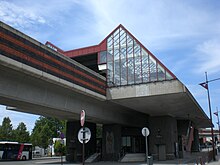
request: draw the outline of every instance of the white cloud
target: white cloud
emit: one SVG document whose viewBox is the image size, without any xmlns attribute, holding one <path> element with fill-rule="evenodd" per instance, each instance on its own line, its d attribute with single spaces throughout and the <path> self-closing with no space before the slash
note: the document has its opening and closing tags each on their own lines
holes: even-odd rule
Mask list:
<svg viewBox="0 0 220 165">
<path fill-rule="evenodd" d="M 21 28 L 29 27 L 33 25 L 40 24 L 45 24 L 46 22 L 46 21 L 42 16 L 38 15 L 32 11 L 26 9 L 22 7 L 20 7 L 12 3 L 5 1 L 0 1 L 0 17 L 2 21 L 6 22 L 12 26 L 15 27 L 23 27 Z"/>
<path fill-rule="evenodd" d="M 204 42 L 196 47 L 196 51 L 194 55 L 196 57 L 198 62 L 196 66 L 195 64 L 195 72 L 198 73 L 203 73 L 206 71 L 211 74 L 215 73 L 219 73 L 220 69 L 220 59 L 219 61 L 220 53 L 220 40 L 218 39 L 212 39 L 214 40 L 209 40 Z"/>
<path fill-rule="evenodd" d="M 59 17 L 65 17 L 61 14 L 67 13 L 71 9 L 78 4 L 78 0 L 67 0 L 63 1 L 55 0 L 50 0 L 44 1 L 46 0 L 31 1 L 27 0 L 17 1 L 7 1 L 3 0 L 1 1 L 0 2 L 0 12 L 1 20 L 7 22 L 12 25 L 16 26 L 19 25 L 23 27 L 24 26 L 29 26 L 33 24 L 41 24 L 50 23 L 51 19 L 53 21 L 58 21 L 52 26 L 57 26 L 55 25 L 60 23 L 57 19 L 61 18 Z"/>
<path fill-rule="evenodd" d="M 53 36 L 62 36 L 63 45 L 61 41 L 56 41 L 65 47 L 71 47 L 71 43 L 79 43 L 83 46 L 83 43 L 92 43 L 96 44 L 99 42 L 118 25 L 122 24 L 138 38 L 148 48 L 153 51 L 157 49 L 164 50 L 170 47 L 184 46 L 197 39 L 191 40 L 192 36 L 198 38 L 205 35 L 210 34 L 210 32 L 219 32 L 220 24 L 217 18 L 217 14 L 200 5 L 201 3 L 194 4 L 189 1 L 184 2 L 178 1 L 174 2 L 170 0 L 165 1 L 141 1 L 123 0 L 119 1 L 115 0 L 87 0 L 83 1 L 75 0 L 67 0 L 63 1 L 55 0 L 42 0 L 34 1 L 25 0 L 21 1 L 0 1 L 0 19 L 15 27 L 21 26 L 30 28 L 36 25 L 41 25 L 50 26 L 50 28 L 61 28 L 57 30 L 60 34 L 51 33 L 48 29 L 44 35 L 35 32 L 34 37 L 46 40 L 44 36 L 46 36 L 49 40 Z M 86 41 L 82 36 L 90 37 L 91 42 Z M 41 35 L 43 37 L 37 37 Z"/>
<path fill-rule="evenodd" d="M 198 39 L 198 37 L 204 36 L 214 31 L 220 32 L 217 27 L 220 27 L 216 14 L 207 8 L 205 8 L 199 4 L 191 4 L 190 2 L 172 1 L 134 1 L 124 0 L 118 1 L 114 0 L 104 1 L 97 0 L 95 1 L 87 1 L 85 6 L 94 16 L 95 21 L 94 26 L 94 30 L 101 34 L 105 34 L 109 32 L 119 24 L 123 24 L 133 33 L 146 45 L 146 43 L 150 43 L 149 45 L 155 49 L 166 49 L 171 46 L 183 46 L 190 41 L 192 37 L 197 37 L 194 39 Z"/>
<path fill-rule="evenodd" d="M 0 1 L 0 19 L 15 27 L 35 27 L 35 25 L 45 25 L 54 28 L 59 27 L 63 37 L 63 41 L 74 42 L 78 39 L 79 43 L 84 38 L 80 38 L 81 35 L 92 36 L 90 40 L 102 39 L 115 28 L 118 24 L 122 24 L 136 36 L 141 42 L 152 50 L 159 49 L 166 49 L 172 46 L 183 46 L 191 42 L 192 36 L 198 38 L 214 32 L 220 33 L 220 25 L 218 17 L 218 13 L 216 13 L 207 7 L 202 6 L 200 2 L 196 3 L 192 3 L 191 1 L 175 1 L 175 3 L 171 0 L 164 1 L 160 0 L 156 1 L 141 1 L 123 0 L 119 1 L 115 0 L 87 0 L 83 1 L 77 0 L 67 0 L 63 1 L 55 0 L 45 0 L 31 1 L 27 0 L 17 1 L 6 1 Z M 72 32 L 79 28 L 84 30 L 80 36 Z M 48 37 L 55 36 L 55 33 L 48 35 L 49 31 L 46 31 Z M 38 32 L 36 35 L 40 35 Z"/>
</svg>

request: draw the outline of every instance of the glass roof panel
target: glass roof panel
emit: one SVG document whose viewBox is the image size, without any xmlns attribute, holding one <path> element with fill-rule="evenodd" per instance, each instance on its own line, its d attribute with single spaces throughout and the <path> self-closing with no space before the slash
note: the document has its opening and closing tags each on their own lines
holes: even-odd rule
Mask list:
<svg viewBox="0 0 220 165">
<path fill-rule="evenodd" d="M 137 41 L 126 29 L 120 27 L 116 29 L 111 36 L 107 38 L 107 80 L 109 86 L 117 86 L 124 85 L 137 84 L 157 81 L 161 81 L 168 80 L 176 78 L 170 74 L 173 74 L 163 66 L 154 56 L 150 54 L 150 52 Z"/>
</svg>

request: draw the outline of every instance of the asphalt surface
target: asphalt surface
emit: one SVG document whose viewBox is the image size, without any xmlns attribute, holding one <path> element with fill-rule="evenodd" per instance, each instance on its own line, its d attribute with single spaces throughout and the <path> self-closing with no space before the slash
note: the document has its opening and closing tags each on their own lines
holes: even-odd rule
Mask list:
<svg viewBox="0 0 220 165">
<path fill-rule="evenodd" d="M 60 157 L 46 157 L 42 158 L 36 158 L 32 160 L 24 161 L 0 161 L 0 165 L 82 165 L 82 163 L 71 163 L 63 161 L 62 164 Z M 154 161 L 153 164 L 156 165 L 178 165 L 176 164 L 183 165 L 195 165 L 198 163 L 194 160 L 196 159 L 174 159 L 176 160 L 158 161 Z M 143 162 L 128 163 L 112 162 L 105 162 L 101 161 L 101 162 L 90 163 L 86 163 L 86 164 L 91 165 L 147 165 L 147 163 Z M 212 161 L 208 163 L 207 162 L 204 164 L 213 165 L 220 165 L 220 153 L 217 157 L 216 155 L 217 160 L 215 161 L 216 162 Z"/>
</svg>

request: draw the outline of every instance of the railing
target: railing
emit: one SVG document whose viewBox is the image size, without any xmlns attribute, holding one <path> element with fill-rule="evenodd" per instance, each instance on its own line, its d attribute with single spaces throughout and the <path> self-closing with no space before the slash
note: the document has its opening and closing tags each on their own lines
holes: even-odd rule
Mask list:
<svg viewBox="0 0 220 165">
<path fill-rule="evenodd" d="M 125 149 L 126 148 L 122 147 L 118 155 L 119 155 L 119 161 L 121 161 L 121 158 L 122 160 L 125 155 L 126 154 Z"/>
</svg>

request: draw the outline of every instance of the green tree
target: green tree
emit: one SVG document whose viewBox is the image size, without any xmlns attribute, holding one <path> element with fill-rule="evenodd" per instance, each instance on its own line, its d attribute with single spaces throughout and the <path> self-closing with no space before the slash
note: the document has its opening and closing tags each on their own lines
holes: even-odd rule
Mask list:
<svg viewBox="0 0 220 165">
<path fill-rule="evenodd" d="M 15 141 L 17 141 L 21 143 L 30 142 L 30 136 L 28 130 L 27 132 L 27 128 L 26 126 L 22 121 L 21 124 L 20 122 L 18 126 L 13 132 L 13 136 L 14 134 Z"/>
<path fill-rule="evenodd" d="M 9 117 L 5 117 L 2 122 L 2 125 L 0 127 L 0 140 L 12 141 L 14 140 L 13 137 L 13 129 L 10 118 Z"/>
<path fill-rule="evenodd" d="M 65 121 L 61 121 L 57 119 L 49 117 L 42 117 L 42 116 L 35 122 L 35 126 L 32 132 L 31 137 L 31 141 L 34 147 L 35 146 L 39 146 L 43 148 L 47 148 L 49 144 L 51 139 L 59 136 L 58 131 L 64 132 L 65 128 Z"/>
<path fill-rule="evenodd" d="M 62 141 L 56 140 L 54 145 L 54 149 L 55 155 L 59 156 L 60 155 L 65 155 L 66 153 L 66 146 L 63 146 L 65 145 L 60 142 Z"/>
</svg>

